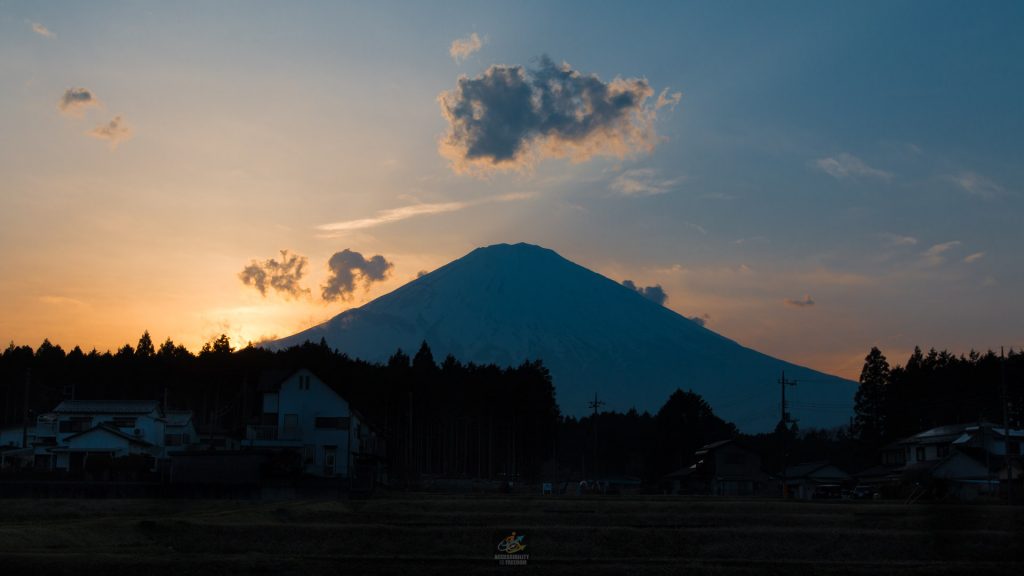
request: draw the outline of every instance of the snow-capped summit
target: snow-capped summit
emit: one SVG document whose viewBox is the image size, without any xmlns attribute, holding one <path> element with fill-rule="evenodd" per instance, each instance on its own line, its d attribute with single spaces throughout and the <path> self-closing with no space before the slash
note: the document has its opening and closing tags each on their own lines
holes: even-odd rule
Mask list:
<svg viewBox="0 0 1024 576">
<path fill-rule="evenodd" d="M 540 359 L 550 368 L 562 413 L 580 415 L 587 412 L 587 402 L 597 394 L 608 409 L 656 411 L 676 388 L 691 389 L 704 397 L 718 415 L 737 424 L 744 431 L 770 431 L 779 420 L 779 376 L 784 370 L 787 378 L 806 382 L 786 390 L 789 397 L 800 401 L 789 410 L 802 427 L 844 425 L 852 411 L 854 386 L 851 382 L 772 358 L 731 341 L 618 283 L 567 260 L 552 250 L 523 243 L 494 245 L 478 249 L 356 309 L 347 310 L 327 322 L 268 345 L 274 349 L 324 338 L 331 347 L 367 361 L 384 361 L 400 347 L 411 355 L 425 339 L 438 360 L 450 353 L 461 361 L 515 366 L 527 359 Z"/>
</svg>

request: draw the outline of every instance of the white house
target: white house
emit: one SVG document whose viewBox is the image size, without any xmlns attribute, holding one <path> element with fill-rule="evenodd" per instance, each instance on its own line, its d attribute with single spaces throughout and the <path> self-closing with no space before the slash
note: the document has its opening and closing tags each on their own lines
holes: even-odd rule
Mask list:
<svg viewBox="0 0 1024 576">
<path fill-rule="evenodd" d="M 359 415 L 353 411 L 346 400 L 308 370 L 300 369 L 283 378 L 273 389 L 264 391 L 262 425 L 249 425 L 243 446 L 257 448 L 276 448 L 293 450 L 301 454 L 302 469 L 304 473 L 322 477 L 351 477 L 355 456 L 375 451 L 376 436 Z"/>
<path fill-rule="evenodd" d="M 126 456 L 139 455 L 149 457 L 154 461 L 167 457 L 168 450 L 182 449 L 195 441 L 196 437 L 190 413 L 176 411 L 165 414 L 158 401 L 65 400 L 51 412 L 40 416 L 30 436 L 30 445 L 34 448 L 36 466 L 56 470 L 77 470 L 85 468 L 89 459 L 107 461 Z"/>
</svg>

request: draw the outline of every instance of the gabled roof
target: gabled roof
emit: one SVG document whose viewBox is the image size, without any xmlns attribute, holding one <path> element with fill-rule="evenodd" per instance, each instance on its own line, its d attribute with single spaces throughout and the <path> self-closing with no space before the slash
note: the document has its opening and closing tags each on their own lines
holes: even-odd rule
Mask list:
<svg viewBox="0 0 1024 576">
<path fill-rule="evenodd" d="M 154 446 L 149 442 L 145 441 L 130 435 L 124 433 L 117 429 L 105 424 L 100 424 L 89 429 L 69 436 L 65 438 L 65 443 L 77 438 L 90 434 L 98 432 L 105 432 L 122 438 L 130 442 L 144 446 Z"/>
<path fill-rule="evenodd" d="M 107 414 L 140 415 L 148 414 L 159 410 L 160 402 L 151 400 L 64 400 L 52 411 L 57 414 Z"/>
</svg>

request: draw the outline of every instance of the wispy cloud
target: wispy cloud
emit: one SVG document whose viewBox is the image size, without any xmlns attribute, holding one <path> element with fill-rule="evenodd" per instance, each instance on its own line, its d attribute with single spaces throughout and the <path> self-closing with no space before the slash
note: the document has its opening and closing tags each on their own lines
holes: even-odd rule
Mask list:
<svg viewBox="0 0 1024 576">
<path fill-rule="evenodd" d="M 108 141 L 112 148 L 116 148 L 119 143 L 132 138 L 133 134 L 132 128 L 123 120 L 121 116 L 117 116 L 108 122 L 100 125 L 91 130 L 88 134 L 95 138 Z"/>
<path fill-rule="evenodd" d="M 934 266 L 941 264 L 945 261 L 947 252 L 956 247 L 962 244 L 960 241 L 950 241 L 933 245 L 922 254 L 924 261 L 927 265 Z"/>
<path fill-rule="evenodd" d="M 50 38 L 56 37 L 56 34 L 50 30 L 42 24 L 34 21 L 31 25 L 32 30 L 37 34 L 43 37 Z"/>
<path fill-rule="evenodd" d="M 966 256 L 963 260 L 964 263 L 971 264 L 980 260 L 985 257 L 986 253 L 984 252 L 977 252 Z"/>
<path fill-rule="evenodd" d="M 611 189 L 623 196 L 647 196 L 667 193 L 675 188 L 684 178 L 662 179 L 656 170 L 649 168 L 626 170 L 614 179 L 611 184 Z"/>
<path fill-rule="evenodd" d="M 99 101 L 89 89 L 78 87 L 67 89 L 57 103 L 58 110 L 63 113 L 79 117 L 86 108 L 99 106 Z"/>
<path fill-rule="evenodd" d="M 815 302 L 809 294 L 805 294 L 802 299 L 787 299 L 783 301 L 786 306 L 800 308 L 804 308 L 814 306 Z"/>
<path fill-rule="evenodd" d="M 565 63 L 558 65 L 544 55 L 535 70 L 521 66 L 493 65 L 478 77 L 461 76 L 453 90 L 441 93 L 438 100 L 449 128 L 439 143 L 439 153 L 450 160 L 454 172 L 479 175 L 502 170 L 525 170 L 545 158 L 567 158 L 580 162 L 596 156 L 625 157 L 652 150 L 661 140 L 654 128 L 658 104 L 646 105 L 654 91 L 645 78 L 617 78 L 605 83 L 595 75 L 581 73 Z M 662 100 L 662 106 L 670 105 L 675 96 Z"/>
<path fill-rule="evenodd" d="M 870 177 L 888 180 L 892 177 L 891 173 L 869 166 L 857 157 L 847 153 L 841 153 L 834 156 L 821 158 L 816 161 L 817 167 L 826 173 L 837 179 L 842 179 L 862 177 Z"/>
<path fill-rule="evenodd" d="M 965 171 L 957 174 L 948 176 L 947 179 L 971 195 L 985 199 L 991 199 L 1004 193 L 1004 189 L 999 185 L 987 178 L 977 173 L 969 171 Z"/>
<path fill-rule="evenodd" d="M 659 95 L 656 101 L 655 108 L 657 110 L 665 107 L 669 107 L 669 110 L 674 110 L 676 106 L 680 103 L 682 96 L 682 92 L 675 92 L 670 94 L 668 88 L 664 88 Z"/>
<path fill-rule="evenodd" d="M 330 237 L 338 233 L 360 230 L 396 222 L 419 216 L 440 214 L 458 211 L 474 206 L 498 202 L 509 202 L 527 199 L 533 197 L 534 193 L 513 193 L 490 198 L 486 198 L 473 201 L 464 201 L 437 203 L 420 203 L 381 211 L 372 217 L 335 222 L 318 225 L 317 229 L 327 233 L 325 236 Z"/>
<path fill-rule="evenodd" d="M 450 46 L 449 53 L 452 59 L 457 63 L 463 61 L 474 53 L 478 52 L 487 41 L 486 37 L 482 38 L 474 32 L 467 36 L 454 40 Z"/>
<path fill-rule="evenodd" d="M 882 234 L 882 238 L 885 239 L 888 244 L 894 246 L 912 246 L 918 244 L 918 239 L 912 236 L 911 236 L 888 233 L 886 234 Z"/>
</svg>

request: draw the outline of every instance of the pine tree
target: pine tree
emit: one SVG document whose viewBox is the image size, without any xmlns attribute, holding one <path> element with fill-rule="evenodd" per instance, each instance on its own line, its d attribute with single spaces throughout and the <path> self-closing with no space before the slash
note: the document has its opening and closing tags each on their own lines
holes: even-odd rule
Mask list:
<svg viewBox="0 0 1024 576">
<path fill-rule="evenodd" d="M 862 442 L 871 445 L 876 445 L 886 438 L 886 427 L 885 408 L 887 388 L 890 378 L 890 367 L 885 357 L 877 347 L 873 347 L 867 356 L 859 380 L 860 384 L 855 397 L 855 408 L 854 433 Z"/>
</svg>

